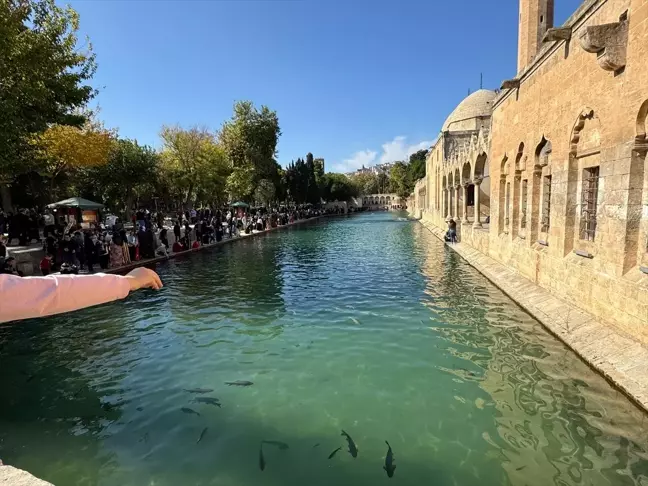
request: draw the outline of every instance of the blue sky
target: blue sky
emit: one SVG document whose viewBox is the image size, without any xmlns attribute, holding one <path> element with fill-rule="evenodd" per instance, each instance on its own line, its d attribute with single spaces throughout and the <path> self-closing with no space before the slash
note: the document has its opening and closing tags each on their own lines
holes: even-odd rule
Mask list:
<svg viewBox="0 0 648 486">
<path fill-rule="evenodd" d="M 197 1 L 77 0 L 69 2 L 81 15 L 81 32 L 90 36 L 100 65 L 94 83 L 101 91 L 98 100 L 106 126 L 118 128 L 121 135 L 157 147 L 162 124 L 203 125 L 216 129 L 231 116 L 234 101 L 246 98 L 277 111 L 283 133 L 278 146 L 278 161 L 283 165 L 311 151 L 317 157 L 325 157 L 327 170 L 348 171 L 361 165 L 401 159 L 417 148 L 427 146 L 436 137 L 445 118 L 470 90 L 478 90 L 481 71 L 486 88 L 496 89 L 502 80 L 514 76 L 516 67 L 518 0 L 390 1 L 267 0 L 263 1 Z M 581 0 L 556 0 L 556 24 L 562 23 L 579 6 Z"/>
</svg>

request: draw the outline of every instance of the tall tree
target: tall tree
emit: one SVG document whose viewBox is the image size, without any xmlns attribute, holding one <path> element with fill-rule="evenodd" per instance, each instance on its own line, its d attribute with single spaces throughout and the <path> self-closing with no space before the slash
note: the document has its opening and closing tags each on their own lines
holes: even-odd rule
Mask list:
<svg viewBox="0 0 648 486">
<path fill-rule="evenodd" d="M 410 174 L 408 169 L 408 165 L 403 162 L 396 162 L 392 167 L 390 171 L 390 179 L 392 191 L 397 193 L 401 197 L 407 197 L 411 194 L 414 185 L 410 177 Z"/>
<path fill-rule="evenodd" d="M 258 182 L 254 194 L 255 199 L 258 203 L 265 204 L 268 208 L 275 199 L 275 186 L 271 180 L 267 179 L 263 179 Z"/>
<path fill-rule="evenodd" d="M 352 184 L 357 188 L 357 191 L 359 195 L 375 194 L 380 192 L 379 186 L 378 179 L 376 174 L 368 173 L 362 173 L 360 174 L 354 175 L 351 179 Z"/>
<path fill-rule="evenodd" d="M 415 182 L 416 181 L 424 177 L 426 173 L 426 158 L 429 150 L 424 149 L 418 151 L 410 156 L 409 161 L 409 171 L 411 180 Z"/>
<path fill-rule="evenodd" d="M 251 101 L 239 101 L 234 106 L 234 113 L 232 119 L 224 123 L 220 132 L 219 141 L 228 157 L 233 168 L 245 167 L 246 174 L 253 170 L 253 178 L 255 182 L 261 179 L 274 177 L 276 170 L 275 158 L 278 139 L 281 134 L 277 114 L 264 105 L 259 111 Z"/>
<path fill-rule="evenodd" d="M 234 202 L 240 200 L 249 200 L 254 190 L 254 170 L 251 166 L 247 165 L 245 166 L 235 167 L 227 178 L 226 185 L 226 189 L 231 202 Z"/>
<path fill-rule="evenodd" d="M 213 146 L 216 142 L 214 134 L 205 128 L 195 126 L 189 129 L 183 129 L 178 126 L 163 126 L 160 134 L 163 143 L 162 162 L 164 169 L 182 190 L 184 194 L 183 203 L 187 204 L 194 199 L 196 185 L 201 174 L 201 169 L 212 154 Z"/>
<path fill-rule="evenodd" d="M 309 152 L 306 157 L 306 168 L 305 172 L 306 182 L 306 198 L 307 202 L 314 203 L 312 204 L 319 203 L 321 198 L 319 189 L 316 178 L 315 169 L 314 159 L 313 154 Z"/>
<path fill-rule="evenodd" d="M 37 171 L 50 180 L 51 198 L 55 197 L 55 185 L 58 177 L 64 172 L 85 167 L 101 166 L 107 163 L 113 144 L 113 137 L 111 132 L 98 126 L 93 126 L 88 123 L 85 127 L 79 128 L 68 125 L 53 125 L 42 133 L 35 135 L 32 139 L 32 144 L 35 148 L 35 154 L 39 162 Z"/>
<path fill-rule="evenodd" d="M 130 220 L 131 210 L 137 196 L 142 196 L 145 189 L 152 189 L 159 170 L 159 156 L 152 147 L 139 145 L 136 140 L 120 139 L 115 142 L 107 164 L 90 171 L 90 177 L 101 182 L 98 189 L 102 191 L 104 203 L 116 210 L 125 212 L 126 220 Z"/>
<path fill-rule="evenodd" d="M 8 187 L 14 176 L 27 170 L 23 162 L 31 158 L 31 146 L 29 142 L 33 135 L 43 131 L 52 123 L 81 126 L 86 119 L 76 111 L 93 98 L 96 92 L 88 83 L 96 71 L 95 57 L 88 41 L 81 49 L 78 44 L 79 16 L 72 8 L 57 6 L 54 0 L 1 0 L 0 5 L 0 188 L 5 209 L 11 206 Z"/>
<path fill-rule="evenodd" d="M 358 195 L 358 189 L 348 177 L 343 174 L 335 173 L 328 173 L 323 177 L 322 194 L 323 199 L 330 202 L 337 201 L 346 201 Z"/>
</svg>

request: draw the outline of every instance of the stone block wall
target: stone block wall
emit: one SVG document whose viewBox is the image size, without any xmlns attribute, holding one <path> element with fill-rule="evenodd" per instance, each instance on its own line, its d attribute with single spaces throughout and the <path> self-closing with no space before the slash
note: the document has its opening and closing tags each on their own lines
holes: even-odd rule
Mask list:
<svg viewBox="0 0 648 486">
<path fill-rule="evenodd" d="M 572 27 L 572 40 L 553 42 L 545 46 L 533 63 L 519 75 L 520 87 L 503 92 L 496 102 L 492 119 L 490 157 L 491 179 L 491 219 L 488 254 L 540 285 L 606 321 L 615 323 L 648 343 L 648 275 L 641 271 L 648 261 L 648 171 L 645 151 L 641 150 L 641 136 L 645 138 L 648 95 L 648 0 L 588 0 L 568 22 Z M 609 46 L 594 54 L 585 50 L 580 39 L 597 26 L 627 22 L 626 66 L 613 72 L 601 66 L 601 57 L 618 52 Z M 546 198 L 543 181 L 551 176 L 549 231 L 542 228 L 542 213 Z M 595 231 L 587 238 L 584 209 L 596 207 Z M 520 227 L 523 214 L 522 186 L 525 180 L 527 185 L 526 228 Z M 597 173 L 598 190 L 588 207 L 587 200 Z M 551 152 L 542 151 L 545 141 L 551 142 Z M 509 225 L 505 226 L 505 213 L 509 214 Z M 502 205 L 509 200 L 508 213 Z M 509 186 L 510 195 L 502 194 Z"/>
</svg>

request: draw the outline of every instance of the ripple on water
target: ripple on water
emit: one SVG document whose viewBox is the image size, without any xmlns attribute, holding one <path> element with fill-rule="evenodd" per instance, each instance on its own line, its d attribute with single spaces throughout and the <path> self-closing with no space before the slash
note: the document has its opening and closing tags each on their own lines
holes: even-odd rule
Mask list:
<svg viewBox="0 0 648 486">
<path fill-rule="evenodd" d="M 601 485 L 648 484 L 648 448 L 644 415 L 454 253 L 419 225 L 383 213 L 328 220 L 239 242 L 174 260 L 159 268 L 166 287 L 161 292 L 140 292 L 124 301 L 59 317 L 0 327 L 0 367 L 3 383 L 0 405 L 0 458 L 60 485 L 240 484 L 372 486 L 387 479 L 382 467 L 388 439 L 393 448 L 398 468 L 392 480 L 404 485 L 436 484 Z M 289 450 L 264 447 L 267 468 L 262 473 L 258 467 L 258 446 L 263 439 L 287 442 Z M 193 387 L 214 389 L 199 396 L 219 398 L 222 407 L 194 401 Z M 360 448 L 357 460 L 349 455 L 339 429 L 349 432 Z M 252 380 L 252 387 L 225 386 L 232 380 Z M 327 455 L 340 445 L 344 448 L 330 461 Z M 209 432 L 196 443 L 205 426 Z"/>
</svg>

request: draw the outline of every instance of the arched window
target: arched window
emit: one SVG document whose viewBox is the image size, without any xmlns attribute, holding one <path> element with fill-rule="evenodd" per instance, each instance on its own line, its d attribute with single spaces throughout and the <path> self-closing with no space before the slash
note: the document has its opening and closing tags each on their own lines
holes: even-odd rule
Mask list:
<svg viewBox="0 0 648 486">
<path fill-rule="evenodd" d="M 543 136 L 535 151 L 535 156 L 533 176 L 532 201 L 533 213 L 531 224 L 532 241 L 537 240 L 539 233 L 541 242 L 547 246 L 549 239 L 548 235 L 551 223 L 551 209 L 552 179 L 550 161 L 552 149 L 552 144 Z"/>
<path fill-rule="evenodd" d="M 589 253 L 595 253 L 593 244 L 596 240 L 599 231 L 598 222 L 600 214 L 598 210 L 599 199 L 600 151 L 601 142 L 600 129 L 600 121 L 592 109 L 586 109 L 579 115 L 572 131 L 569 164 L 567 191 L 566 243 L 565 250 L 571 252 L 576 246 L 578 240 L 578 248 Z"/>
<path fill-rule="evenodd" d="M 500 173 L 499 196 L 498 224 L 499 228 L 499 234 L 506 232 L 508 234 L 509 218 L 509 212 L 508 177 L 509 167 L 507 154 L 505 154 L 500 164 Z"/>
</svg>

